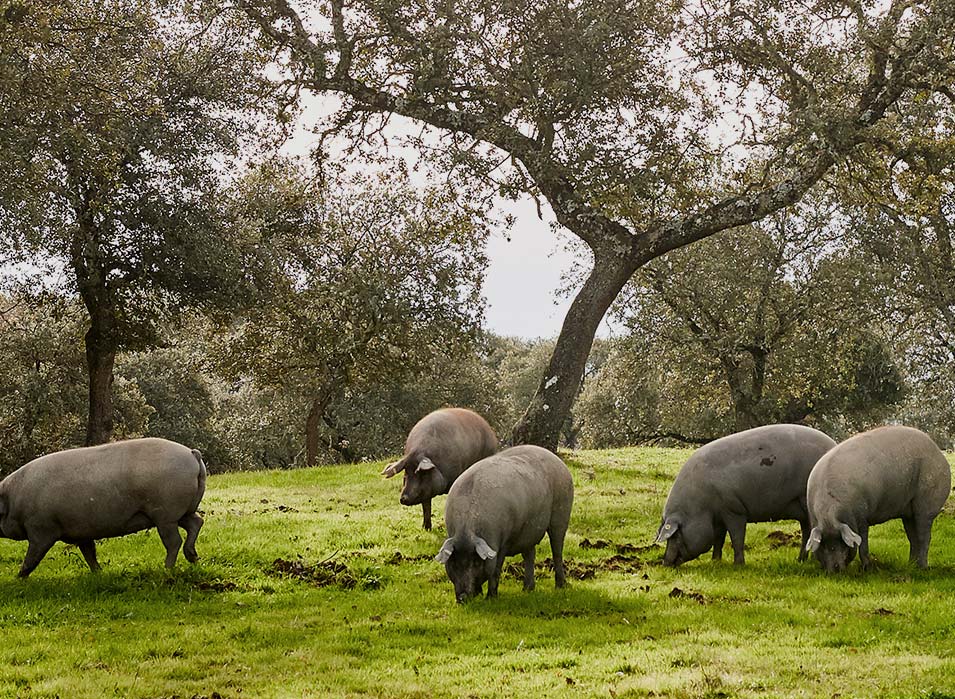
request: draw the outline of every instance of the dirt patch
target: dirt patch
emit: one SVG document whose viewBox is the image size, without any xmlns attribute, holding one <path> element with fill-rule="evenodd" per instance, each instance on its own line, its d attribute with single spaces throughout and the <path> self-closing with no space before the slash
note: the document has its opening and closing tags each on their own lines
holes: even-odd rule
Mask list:
<svg viewBox="0 0 955 699">
<path fill-rule="evenodd" d="M 386 565 L 398 565 L 404 562 L 415 562 L 434 561 L 434 556 L 430 554 L 424 554 L 413 556 L 408 556 L 403 554 L 399 551 L 395 551 L 395 553 L 384 561 Z"/>
<path fill-rule="evenodd" d="M 293 561 L 277 558 L 267 572 L 273 576 L 297 579 L 317 587 L 337 586 L 349 590 L 354 589 L 359 583 L 358 579 L 345 564 L 339 561 L 329 560 L 310 565 L 300 560 Z"/>
<path fill-rule="evenodd" d="M 668 596 L 672 598 L 681 598 L 692 599 L 696 601 L 700 604 L 706 604 L 706 600 L 703 594 L 698 592 L 692 592 L 683 590 L 675 586 L 670 592 Z"/>
<path fill-rule="evenodd" d="M 895 612 L 886 608 L 879 608 L 872 613 L 877 616 L 891 616 L 895 614 Z"/>
<path fill-rule="evenodd" d="M 578 546 L 583 549 L 606 549 L 611 548 L 618 554 L 624 555 L 627 554 L 644 553 L 657 550 L 657 547 L 653 544 L 641 546 L 628 543 L 621 544 L 617 544 L 611 541 L 599 539 L 592 541 L 588 539 L 583 539 Z"/>
<path fill-rule="evenodd" d="M 567 578 L 580 581 L 593 579 L 596 575 L 598 564 L 577 562 L 569 559 L 564 559 L 564 567 Z M 524 570 L 523 563 L 515 562 L 504 564 L 504 575 L 523 581 Z M 535 578 L 544 574 L 553 572 L 553 562 L 551 557 L 544 560 L 535 562 Z"/>
<path fill-rule="evenodd" d="M 234 591 L 238 589 L 237 585 L 232 582 L 219 579 L 213 579 L 215 580 L 201 581 L 196 584 L 196 588 L 203 591 L 224 592 Z"/>
<path fill-rule="evenodd" d="M 800 546 L 802 541 L 801 534 L 786 532 L 779 530 L 775 530 L 766 535 L 767 540 L 771 549 L 775 550 L 783 547 Z"/>
</svg>

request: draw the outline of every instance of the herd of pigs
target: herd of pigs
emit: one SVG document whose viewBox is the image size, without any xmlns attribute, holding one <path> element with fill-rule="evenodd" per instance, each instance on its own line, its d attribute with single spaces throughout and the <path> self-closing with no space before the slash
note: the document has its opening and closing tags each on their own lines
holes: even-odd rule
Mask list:
<svg viewBox="0 0 955 699">
<path fill-rule="evenodd" d="M 869 566 L 868 527 L 900 517 L 910 544 L 910 562 L 926 568 L 932 525 L 951 491 L 951 473 L 947 460 L 928 435 L 908 426 L 885 426 L 855 436 L 839 444 L 816 429 L 788 424 L 754 428 L 719 439 L 695 451 L 679 471 L 665 504 L 657 541 L 665 543 L 664 564 L 676 566 L 709 551 L 719 560 L 728 532 L 737 564 L 743 564 L 746 523 L 795 518 L 802 529 L 801 561 L 812 552 L 827 572 L 843 571 L 858 552 L 863 570 Z M 566 583 L 562 553 L 574 496 L 572 476 L 563 461 L 547 449 L 526 445 L 498 450 L 498 439 L 485 420 L 470 410 L 449 407 L 426 415 L 411 429 L 402 458 L 384 468 L 386 478 L 405 473 L 400 502 L 404 505 L 422 505 L 424 528 L 431 529 L 431 498 L 448 493 L 445 512 L 447 537 L 434 559 L 444 564 L 459 602 L 480 594 L 486 582 L 488 597 L 496 595 L 505 557 L 521 553 L 524 563 L 524 590 L 533 590 L 535 547 L 548 534 L 558 588 Z M 205 490 L 206 470 L 200 452 L 168 440 L 145 438 L 52 453 L 29 462 L 0 482 L 0 536 L 29 543 L 19 576 L 28 577 L 56 541 L 77 545 L 91 570 L 99 570 L 94 541 L 156 527 L 166 551 L 166 567 L 174 566 L 181 546 L 188 561 L 197 561 L 195 543 L 204 520 L 196 513 Z M 179 527 L 188 534 L 183 545 Z"/>
</svg>

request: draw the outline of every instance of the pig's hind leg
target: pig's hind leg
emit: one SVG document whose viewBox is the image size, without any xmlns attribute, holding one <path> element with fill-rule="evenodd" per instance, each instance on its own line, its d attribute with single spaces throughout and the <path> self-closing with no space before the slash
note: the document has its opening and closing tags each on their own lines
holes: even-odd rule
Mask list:
<svg viewBox="0 0 955 699">
<path fill-rule="evenodd" d="M 77 542 L 77 545 L 91 571 L 96 572 L 100 571 L 101 567 L 97 559 L 95 540 L 91 539 L 86 539 Z"/>
<path fill-rule="evenodd" d="M 178 528 L 178 523 L 174 522 L 157 525 L 158 532 L 167 553 L 165 561 L 166 568 L 174 568 L 182 541 Z"/>
<path fill-rule="evenodd" d="M 535 577 L 534 570 L 536 551 L 536 546 L 532 546 L 522 553 L 523 559 L 524 570 L 523 591 L 533 591 L 535 586 Z"/>
<path fill-rule="evenodd" d="M 26 578 L 37 566 L 56 541 L 56 537 L 45 535 L 31 535 L 28 540 L 28 547 L 26 555 L 18 575 L 21 578 Z"/>
<path fill-rule="evenodd" d="M 190 562 L 195 564 L 198 560 L 198 556 L 195 548 L 195 544 L 200 530 L 203 524 L 203 520 L 197 513 L 191 513 L 182 517 L 178 523 L 187 533 L 186 539 L 183 548 L 184 557 Z"/>
</svg>

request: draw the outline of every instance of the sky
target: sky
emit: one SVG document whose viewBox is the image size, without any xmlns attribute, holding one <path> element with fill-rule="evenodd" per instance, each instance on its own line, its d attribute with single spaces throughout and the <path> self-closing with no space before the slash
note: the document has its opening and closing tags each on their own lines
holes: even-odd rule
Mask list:
<svg viewBox="0 0 955 699">
<path fill-rule="evenodd" d="M 499 230 L 492 233 L 487 249 L 489 261 L 484 288 L 486 302 L 485 327 L 496 334 L 531 339 L 557 337 L 572 298 L 557 294 L 562 286 L 562 276 L 573 268 L 575 256 L 552 230 L 549 221 L 551 217 L 546 202 L 542 203 L 544 221 L 539 217 L 536 204 L 529 198 L 518 202 L 500 201 L 501 211 L 514 217 L 515 223 L 509 231 Z M 307 93 L 303 95 L 303 107 L 297 131 L 283 149 L 290 153 L 306 157 L 317 139 L 309 130 L 332 110 L 334 103 Z M 598 331 L 599 336 L 606 337 L 612 332 L 605 320 Z M 392 123 L 400 125 L 400 118 L 395 118 Z"/>
</svg>

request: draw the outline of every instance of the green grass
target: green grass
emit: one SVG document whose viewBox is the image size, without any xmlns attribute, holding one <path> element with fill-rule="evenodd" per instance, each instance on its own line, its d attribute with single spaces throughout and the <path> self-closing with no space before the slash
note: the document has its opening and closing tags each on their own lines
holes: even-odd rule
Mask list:
<svg viewBox="0 0 955 699">
<path fill-rule="evenodd" d="M 170 574 L 162 569 L 163 550 L 155 531 L 100 542 L 101 575 L 89 574 L 77 549 L 58 543 L 28 581 L 14 579 L 26 544 L 0 540 L 0 697 L 262 697 L 538 697 L 810 697 L 955 698 L 955 500 L 936 522 L 928 572 L 909 568 L 901 523 L 886 523 L 870 532 L 876 571 L 827 578 L 815 564 L 798 564 L 795 544 L 774 549 L 770 531 L 798 532 L 795 522 L 749 526 L 746 567 L 735 570 L 728 544 L 723 564 L 703 558 L 672 571 L 659 565 L 663 547 L 649 548 L 669 485 L 688 451 L 661 449 L 627 449 L 567 454 L 578 492 L 565 554 L 577 575 L 594 575 L 555 592 L 551 572 L 540 570 L 536 592 L 523 593 L 515 576 L 502 581 L 499 599 L 456 605 L 442 566 L 430 560 L 444 538 L 443 523 L 430 533 L 420 530 L 420 509 L 397 504 L 398 483 L 377 478 L 381 463 L 286 472 L 246 473 L 211 477 L 203 506 L 206 522 L 198 543 L 200 565 L 181 564 Z M 327 559 L 346 568 L 338 583 L 323 587 L 269 572 L 276 558 L 311 565 Z M 582 540 L 609 542 L 605 548 L 581 547 Z M 443 497 L 436 502 L 436 522 L 442 522 Z M 617 554 L 622 543 L 638 547 Z M 538 559 L 550 555 L 545 541 Z"/>
</svg>

